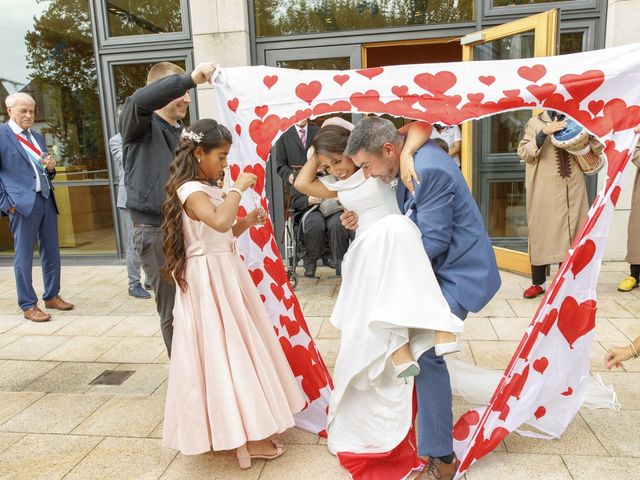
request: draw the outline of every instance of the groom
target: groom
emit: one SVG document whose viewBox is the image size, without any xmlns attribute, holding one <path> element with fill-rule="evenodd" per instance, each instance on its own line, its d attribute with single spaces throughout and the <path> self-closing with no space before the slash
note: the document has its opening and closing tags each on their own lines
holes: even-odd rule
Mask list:
<svg viewBox="0 0 640 480">
<path fill-rule="evenodd" d="M 438 145 L 430 140 L 414 154 L 415 169 L 420 179 L 412 195 L 398 179 L 401 151 L 405 141 L 390 121 L 379 117 L 369 117 L 360 121 L 351 132 L 345 152 L 362 170 L 366 177 L 377 177 L 388 183 L 397 181 L 397 198 L 400 209 L 420 228 L 424 248 L 430 259 L 443 294 L 454 314 L 464 321 L 469 311 L 478 312 L 486 305 L 498 290 L 501 282 L 494 253 L 477 206 L 458 167 Z M 418 359 L 421 371 L 415 380 L 418 403 L 418 454 L 429 459 L 427 466 L 418 478 L 424 480 L 450 480 L 457 470 L 457 460 L 453 451 L 452 426 L 452 394 L 449 376 L 445 360 L 435 354 L 435 349 L 431 348 Z M 347 228 L 355 226 L 358 216 L 348 211 L 343 216 L 343 223 Z"/>
</svg>

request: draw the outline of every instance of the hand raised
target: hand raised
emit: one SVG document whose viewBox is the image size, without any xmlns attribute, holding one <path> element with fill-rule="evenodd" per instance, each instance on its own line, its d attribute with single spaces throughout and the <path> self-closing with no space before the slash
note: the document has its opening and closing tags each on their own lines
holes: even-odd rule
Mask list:
<svg viewBox="0 0 640 480">
<path fill-rule="evenodd" d="M 545 126 L 542 131 L 547 135 L 549 135 L 557 132 L 561 130 L 565 127 L 567 122 L 565 121 L 553 121 Z"/>
<path fill-rule="evenodd" d="M 259 224 L 264 225 L 268 219 L 267 214 L 263 208 L 259 207 L 246 214 L 248 215 L 246 217 L 251 227 Z"/>
<path fill-rule="evenodd" d="M 349 230 L 356 230 L 358 226 L 358 216 L 356 212 L 350 211 L 345 211 L 340 217 L 341 222 L 344 227 Z"/>
<path fill-rule="evenodd" d="M 239 189 L 244 192 L 250 187 L 256 184 L 257 178 L 255 174 L 248 173 L 246 172 L 242 172 L 232 186 Z"/>
<path fill-rule="evenodd" d="M 414 159 L 412 154 L 408 152 L 402 151 L 400 155 L 400 178 L 403 183 L 408 190 L 413 193 L 414 189 L 414 182 L 419 185 L 419 177 L 416 172 L 414 166 Z"/>
<path fill-rule="evenodd" d="M 195 84 L 201 84 L 205 82 L 212 83 L 212 77 L 217 67 L 216 63 L 200 63 L 193 71 L 191 74 L 191 78 Z"/>
</svg>

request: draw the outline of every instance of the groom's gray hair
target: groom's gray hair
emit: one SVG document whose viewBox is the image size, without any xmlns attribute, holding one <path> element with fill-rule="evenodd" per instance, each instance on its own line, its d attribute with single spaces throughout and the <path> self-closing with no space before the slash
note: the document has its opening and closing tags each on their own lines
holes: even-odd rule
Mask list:
<svg viewBox="0 0 640 480">
<path fill-rule="evenodd" d="M 354 128 L 350 134 L 344 154 L 350 158 L 362 150 L 375 155 L 381 155 L 383 144 L 388 143 L 397 144 L 400 139 L 400 135 L 392 122 L 384 118 L 372 116 L 362 119 Z"/>
</svg>

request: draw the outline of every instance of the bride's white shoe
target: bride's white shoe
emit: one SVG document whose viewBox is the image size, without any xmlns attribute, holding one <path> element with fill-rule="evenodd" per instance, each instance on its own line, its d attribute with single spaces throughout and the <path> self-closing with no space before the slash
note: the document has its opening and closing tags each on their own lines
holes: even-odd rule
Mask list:
<svg viewBox="0 0 640 480">
<path fill-rule="evenodd" d="M 459 341 L 457 340 L 454 342 L 439 344 L 435 344 L 435 352 L 436 356 L 443 356 L 449 354 L 455 353 L 460 351 L 461 349 Z"/>
<path fill-rule="evenodd" d="M 420 367 L 416 361 L 408 362 L 397 365 L 392 361 L 392 363 L 396 377 L 399 378 L 404 378 L 405 380 L 410 377 L 417 376 L 420 372 Z"/>
</svg>

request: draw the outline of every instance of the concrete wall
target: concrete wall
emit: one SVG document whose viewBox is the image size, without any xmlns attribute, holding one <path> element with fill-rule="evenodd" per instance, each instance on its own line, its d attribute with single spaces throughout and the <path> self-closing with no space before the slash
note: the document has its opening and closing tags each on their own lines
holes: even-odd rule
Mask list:
<svg viewBox="0 0 640 480">
<path fill-rule="evenodd" d="M 248 17 L 248 8 L 246 0 L 190 0 L 190 9 L 195 61 L 196 65 L 202 62 L 214 62 L 225 67 L 251 65 Z M 210 118 L 219 119 L 219 110 L 215 90 L 211 84 L 198 85 L 198 104 L 199 118 Z"/>
<path fill-rule="evenodd" d="M 638 28 L 638 19 L 640 19 L 640 0 L 609 0 L 608 5 L 606 29 L 606 47 L 612 47 L 636 42 L 640 42 L 640 28 Z M 627 232 L 627 223 L 629 214 L 631 194 L 636 168 L 630 162 L 625 171 L 622 192 L 610 226 L 609 237 L 604 256 L 605 260 L 623 261 L 626 254 Z M 599 188 L 603 185 L 604 178 L 599 178 Z"/>
</svg>

